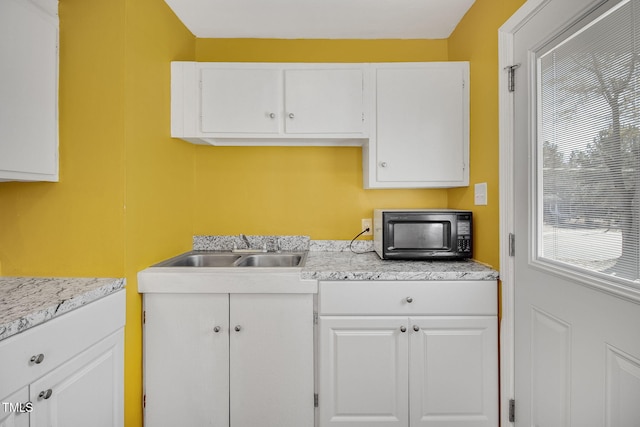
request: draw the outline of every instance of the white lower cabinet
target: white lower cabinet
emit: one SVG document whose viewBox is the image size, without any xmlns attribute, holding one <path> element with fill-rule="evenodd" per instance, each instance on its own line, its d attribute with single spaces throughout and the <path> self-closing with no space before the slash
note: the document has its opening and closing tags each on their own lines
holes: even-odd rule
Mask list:
<svg viewBox="0 0 640 427">
<path fill-rule="evenodd" d="M 123 366 L 124 348 L 125 294 L 122 290 L 15 336 L 0 342 L 0 403 L 0 427 L 81 426 L 120 427 L 124 426 L 124 370 Z"/>
<path fill-rule="evenodd" d="M 32 405 L 29 401 L 29 387 L 23 387 L 23 388 L 9 396 L 4 397 L 0 402 L 2 406 L 0 409 L 0 427 L 29 427 L 29 413 L 32 409 Z"/>
<path fill-rule="evenodd" d="M 489 427 L 498 427 L 498 364 L 496 282 L 321 282 L 319 293 L 319 426 L 324 427 L 334 426 Z M 351 304 L 356 315 L 349 315 Z"/>
<path fill-rule="evenodd" d="M 314 422 L 313 371 L 313 294 L 179 294 L 145 293 L 144 298 L 145 321 L 144 330 L 145 427 L 186 425 L 193 426 L 272 427 L 312 427 Z"/>
</svg>

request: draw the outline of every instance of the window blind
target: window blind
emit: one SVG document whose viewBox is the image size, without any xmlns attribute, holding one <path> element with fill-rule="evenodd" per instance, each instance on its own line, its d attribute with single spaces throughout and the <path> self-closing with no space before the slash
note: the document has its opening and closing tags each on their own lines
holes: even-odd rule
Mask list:
<svg viewBox="0 0 640 427">
<path fill-rule="evenodd" d="M 602 276 L 607 276 L 640 283 L 640 104 L 640 61 L 638 47 L 639 0 L 630 0 L 621 3 L 563 40 L 557 42 L 537 58 L 538 88 L 537 102 L 538 108 L 537 145 L 538 257 Z"/>
</svg>

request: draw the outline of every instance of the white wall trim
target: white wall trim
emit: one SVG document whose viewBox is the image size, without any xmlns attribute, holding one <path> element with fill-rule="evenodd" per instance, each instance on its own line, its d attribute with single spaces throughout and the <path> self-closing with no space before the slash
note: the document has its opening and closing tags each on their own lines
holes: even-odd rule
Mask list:
<svg viewBox="0 0 640 427">
<path fill-rule="evenodd" d="M 509 421 L 509 400 L 515 398 L 514 367 L 514 291 L 515 265 L 514 258 L 509 256 L 509 233 L 514 233 L 514 203 L 515 199 L 514 190 L 514 166 L 513 162 L 514 142 L 514 103 L 513 94 L 508 91 L 508 76 L 505 68 L 514 64 L 514 47 L 513 43 L 514 35 L 521 26 L 529 20 L 548 0 L 529 0 L 498 29 L 499 53 L 499 62 L 498 66 L 499 80 L 499 133 L 500 177 L 500 276 L 502 287 L 502 315 L 500 329 L 500 388 L 501 404 L 500 417 L 502 426 L 512 425 Z"/>
</svg>

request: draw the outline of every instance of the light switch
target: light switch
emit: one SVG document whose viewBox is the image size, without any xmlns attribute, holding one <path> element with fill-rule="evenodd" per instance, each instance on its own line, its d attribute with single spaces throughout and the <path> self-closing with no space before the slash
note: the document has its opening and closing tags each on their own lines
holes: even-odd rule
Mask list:
<svg viewBox="0 0 640 427">
<path fill-rule="evenodd" d="M 487 183 L 485 182 L 486 183 L 481 183 L 475 184 L 474 189 L 474 193 L 475 205 L 487 205 Z"/>
</svg>

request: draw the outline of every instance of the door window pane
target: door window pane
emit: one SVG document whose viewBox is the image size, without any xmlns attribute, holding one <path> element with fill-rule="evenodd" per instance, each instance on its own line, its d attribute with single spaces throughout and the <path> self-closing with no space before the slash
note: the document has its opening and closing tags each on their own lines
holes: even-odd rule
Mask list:
<svg viewBox="0 0 640 427">
<path fill-rule="evenodd" d="M 640 282 L 640 235 L 639 231 L 640 181 L 640 73 L 639 24 L 640 0 L 633 0 L 621 3 L 538 57 L 538 159 L 538 257 L 602 276 Z"/>
</svg>

